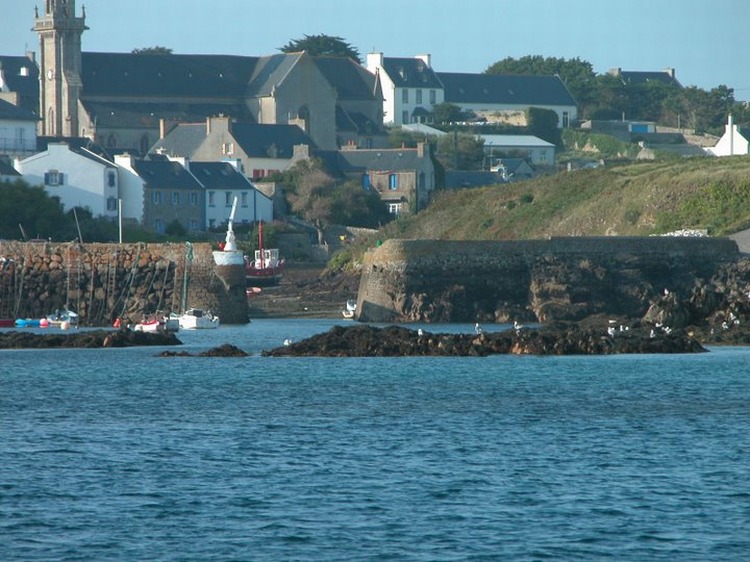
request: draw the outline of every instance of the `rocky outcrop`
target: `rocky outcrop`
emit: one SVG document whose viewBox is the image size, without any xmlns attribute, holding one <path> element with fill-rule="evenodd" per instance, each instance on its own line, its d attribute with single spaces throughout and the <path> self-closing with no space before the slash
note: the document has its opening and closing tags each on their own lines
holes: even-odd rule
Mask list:
<svg viewBox="0 0 750 562">
<path fill-rule="evenodd" d="M 159 354 L 160 357 L 247 357 L 249 354 L 233 345 L 229 344 L 224 344 L 222 345 L 197 354 L 192 354 L 185 352 L 164 351 Z"/>
<path fill-rule="evenodd" d="M 398 326 L 379 328 L 367 325 L 356 325 L 349 327 L 335 327 L 328 331 L 296 343 L 262 352 L 266 356 L 378 357 L 391 356 L 484 356 L 498 354 L 533 355 L 603 355 L 627 353 L 694 353 L 707 351 L 699 342 L 682 331 L 652 333 L 650 328 L 644 326 L 612 330 L 592 325 L 558 323 L 538 329 L 519 328 L 496 333 L 454 334 L 421 332 Z"/>
<path fill-rule="evenodd" d="M 0 349 L 47 348 L 91 348 L 114 347 L 152 346 L 166 346 L 179 345 L 183 343 L 172 333 L 153 333 L 124 330 L 113 331 L 109 330 L 83 330 L 79 331 L 43 334 L 19 331 L 4 332 L 0 334 Z"/>
<path fill-rule="evenodd" d="M 576 321 L 599 314 L 617 317 L 642 318 L 677 328 L 732 314 L 750 322 L 747 293 L 750 282 L 750 262 L 739 254 L 736 243 L 728 239 L 707 238 L 648 237 L 644 238 L 603 237 L 599 238 L 559 238 L 510 242 L 462 242 L 390 240 L 366 255 L 358 296 L 358 320 L 372 322 L 550 322 L 558 320 Z"/>
</svg>

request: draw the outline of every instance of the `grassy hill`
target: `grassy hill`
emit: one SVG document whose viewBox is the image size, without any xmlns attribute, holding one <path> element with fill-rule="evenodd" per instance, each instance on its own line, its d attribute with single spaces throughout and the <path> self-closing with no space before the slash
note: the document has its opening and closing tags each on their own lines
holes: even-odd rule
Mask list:
<svg viewBox="0 0 750 562">
<path fill-rule="evenodd" d="M 543 238 L 550 236 L 593 235 L 652 235 L 683 229 L 706 229 L 710 235 L 727 235 L 750 227 L 750 156 L 725 158 L 700 158 L 624 164 L 592 170 L 581 170 L 544 177 L 531 181 L 439 193 L 430 207 L 417 216 L 402 219 L 388 225 L 379 233 L 382 238 L 501 240 Z"/>
</svg>

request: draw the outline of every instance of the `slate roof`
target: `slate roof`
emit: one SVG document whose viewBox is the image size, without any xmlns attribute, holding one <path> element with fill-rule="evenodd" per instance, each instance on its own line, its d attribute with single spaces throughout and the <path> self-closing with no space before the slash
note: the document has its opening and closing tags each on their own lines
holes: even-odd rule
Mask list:
<svg viewBox="0 0 750 562">
<path fill-rule="evenodd" d="M 259 59 L 255 57 L 224 55 L 202 55 L 107 53 L 83 52 L 81 63 L 81 76 L 84 87 L 82 97 L 88 98 L 95 96 L 179 98 L 201 96 L 242 98 Z"/>
<path fill-rule="evenodd" d="M 66 143 L 71 150 L 76 151 L 83 148 L 89 154 L 95 155 L 108 163 L 112 162 L 112 156 L 98 144 L 86 137 L 73 137 L 51 136 L 37 136 L 37 152 L 45 152 L 48 148 L 49 144 L 58 143 Z"/>
<path fill-rule="evenodd" d="M 386 134 L 383 126 L 374 122 L 361 112 L 349 112 L 339 105 L 336 105 L 336 131 L 342 131 L 357 132 L 363 134 L 370 135 L 380 133 Z"/>
<path fill-rule="evenodd" d="M 312 139 L 301 129 L 295 125 L 283 125 L 244 123 L 233 123 L 231 127 L 232 136 L 248 156 L 266 158 L 271 157 L 272 148 L 276 158 L 292 158 L 293 150 L 294 145 L 306 144 L 314 148 L 316 146 Z"/>
<path fill-rule="evenodd" d="M 283 79 L 297 62 L 302 57 L 303 53 L 282 53 L 258 58 L 251 76 L 246 85 L 246 92 L 242 92 L 251 97 L 265 97 L 270 96 L 275 86 L 281 83 Z"/>
<path fill-rule="evenodd" d="M 445 187 L 450 188 L 457 188 L 480 187 L 494 185 L 504 183 L 502 178 L 497 172 L 479 171 L 445 170 Z"/>
<path fill-rule="evenodd" d="M 339 57 L 312 57 L 316 65 L 328 82 L 336 89 L 339 100 L 365 99 L 375 99 L 376 76 L 349 58 Z M 382 95 L 378 101 L 382 101 Z"/>
<path fill-rule="evenodd" d="M 26 56 L 0 56 L 0 69 L 6 86 L 10 91 L 19 93 L 19 105 L 23 108 L 36 114 L 38 113 L 39 103 L 39 69 L 36 63 L 32 61 Z M 26 68 L 26 77 L 22 73 L 22 68 Z"/>
<path fill-rule="evenodd" d="M 445 89 L 445 101 L 450 103 L 461 104 L 481 103 L 515 105 L 533 105 L 576 106 L 576 101 L 558 76 L 503 75 L 457 73 L 439 72 L 437 74 Z"/>
<path fill-rule="evenodd" d="M 371 172 L 413 171 L 420 167 L 420 160 L 416 149 L 358 149 L 356 150 L 322 151 L 313 151 L 312 156 L 323 161 L 325 169 L 330 173 L 338 177 L 342 177 L 348 174 Z"/>
<path fill-rule="evenodd" d="M 158 128 L 160 118 L 193 121 L 205 120 L 206 116 L 227 115 L 240 119 L 250 119 L 245 104 L 240 102 L 216 103 L 212 104 L 200 103 L 172 103 L 168 102 L 156 103 L 102 102 L 82 101 L 83 105 L 92 119 L 96 119 L 97 125 L 102 127 L 123 128 Z"/>
<path fill-rule="evenodd" d="M 249 157 L 264 158 L 277 158 L 288 159 L 292 157 L 295 145 L 305 144 L 314 148 L 315 144 L 309 136 L 296 125 L 282 125 L 233 122 L 231 126 L 231 135 L 240 147 Z M 166 135 L 164 139 L 157 141 L 151 149 L 151 153 L 162 150 L 168 154 L 190 157 L 196 152 L 206 137 L 206 123 L 199 123 L 179 124 Z"/>
<path fill-rule="evenodd" d="M 159 189 L 172 189 L 195 190 L 203 189 L 203 187 L 191 173 L 183 166 L 179 163 L 159 158 L 157 159 L 138 159 L 133 162 L 133 167 L 136 172 L 144 181 L 147 187 Z"/>
<path fill-rule="evenodd" d="M 189 163 L 190 171 L 206 189 L 231 189 L 238 190 L 243 189 L 247 190 L 253 187 L 251 183 L 229 163 L 225 162 L 199 162 L 195 161 Z"/>
<path fill-rule="evenodd" d="M 22 107 L 19 107 L 9 102 L 0 99 L 0 120 L 25 121 L 39 121 L 39 117 L 33 112 Z"/>
<path fill-rule="evenodd" d="M 422 60 L 417 58 L 384 57 L 382 66 L 396 87 L 415 88 L 433 88 L 438 89 L 442 88 L 441 80 L 438 74 Z"/>
<path fill-rule="evenodd" d="M 202 123 L 183 123 L 179 124 L 166 134 L 165 138 L 159 140 L 151 147 L 150 152 L 156 152 L 162 150 L 168 154 L 175 156 L 190 157 L 196 152 L 206 137 L 206 122 Z"/>
<path fill-rule="evenodd" d="M 643 85 L 652 82 L 659 82 L 666 85 L 682 87 L 680 83 L 667 71 L 623 71 L 621 70 L 618 77 L 625 83 L 631 85 Z"/>
<path fill-rule="evenodd" d="M 14 168 L 10 162 L 3 158 L 0 158 L 0 176 L 4 176 L 9 177 L 11 176 L 16 177 L 21 177 L 21 174 Z"/>
</svg>

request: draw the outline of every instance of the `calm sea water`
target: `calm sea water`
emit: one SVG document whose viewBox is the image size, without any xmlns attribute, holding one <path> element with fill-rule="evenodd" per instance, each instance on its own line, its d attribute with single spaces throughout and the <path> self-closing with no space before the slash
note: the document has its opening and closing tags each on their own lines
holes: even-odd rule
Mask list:
<svg viewBox="0 0 750 562">
<path fill-rule="evenodd" d="M 710 354 L 679 356 L 299 359 L 259 357 L 260 350 L 327 330 L 334 320 L 258 320 L 247 326 L 179 334 L 191 353 L 229 342 L 255 354 L 246 359 L 158 358 L 154 348 L 91 350 L 0 350 L 0 560 L 388 560 L 403 561 L 506 560 L 662 560 L 699 561 L 750 560 L 750 348 L 713 348 Z M 430 331 L 471 331 L 471 326 L 424 326 Z"/>
</svg>

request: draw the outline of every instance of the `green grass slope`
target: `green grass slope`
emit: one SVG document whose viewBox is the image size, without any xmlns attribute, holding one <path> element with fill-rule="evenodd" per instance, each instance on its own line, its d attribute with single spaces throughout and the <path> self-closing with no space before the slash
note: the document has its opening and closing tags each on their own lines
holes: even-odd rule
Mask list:
<svg viewBox="0 0 750 562">
<path fill-rule="evenodd" d="M 381 238 L 477 240 L 529 239 L 553 236 L 644 235 L 658 234 L 681 229 L 706 229 L 710 235 L 726 235 L 750 227 L 750 156 L 725 158 L 703 158 L 635 163 L 591 170 L 564 172 L 530 181 L 439 193 L 429 207 L 417 216 L 405 218 L 388 225 L 381 233 Z"/>
</svg>

